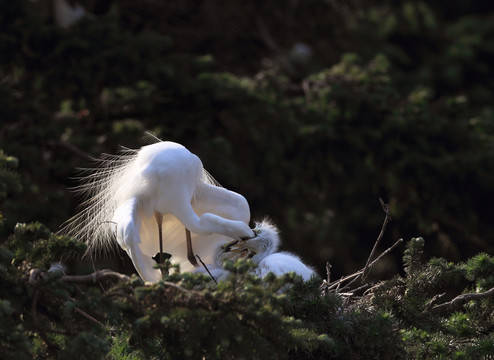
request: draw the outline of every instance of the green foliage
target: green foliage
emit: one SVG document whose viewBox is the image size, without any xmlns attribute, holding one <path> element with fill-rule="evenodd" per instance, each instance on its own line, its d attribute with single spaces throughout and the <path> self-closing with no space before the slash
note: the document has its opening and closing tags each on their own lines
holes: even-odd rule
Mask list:
<svg viewBox="0 0 494 360">
<path fill-rule="evenodd" d="M 16 264 L 26 262 L 36 267 L 48 268 L 53 261 L 59 262 L 66 261 L 72 257 L 76 257 L 80 258 L 84 253 L 86 249 L 86 245 L 71 238 L 64 236 L 53 234 L 45 225 L 38 223 L 24 224 L 18 223 L 15 228 L 13 236 L 9 239 L 8 244 L 10 248 L 15 252 Z"/>
<path fill-rule="evenodd" d="M 485 356 L 491 353 L 494 324 L 492 299 L 488 297 L 456 305 L 439 306 L 439 292 L 462 284 L 468 293 L 475 283 L 478 292 L 485 291 L 488 279 L 492 278 L 492 257 L 481 253 L 464 263 L 455 264 L 436 257 L 424 263 L 423 254 L 424 240 L 418 237 L 409 241 L 403 256 L 405 274 L 376 284 L 363 294 L 352 299 L 345 293 L 321 292 L 318 277 L 306 282 L 293 274 L 278 278 L 272 275 L 262 280 L 250 274 L 251 263 L 244 260 L 224 265 L 232 276 L 216 285 L 203 274 L 180 273 L 174 270 L 161 281 L 153 285 L 145 285 L 135 277 L 119 282 L 92 274 L 80 278 L 67 276 L 58 271 L 44 270 L 63 255 L 75 251 L 81 255 L 86 248 L 81 244 L 53 234 L 42 224 L 18 224 L 8 244 L 14 251 L 0 247 L 0 281 L 1 351 L 8 358 L 41 358 L 46 359 L 81 358 L 134 359 L 217 358 L 304 359 L 344 357 L 350 359 L 374 358 L 387 359 Z"/>
<path fill-rule="evenodd" d="M 494 286 L 494 257 L 484 253 L 480 253 L 475 256 L 467 261 L 465 265 L 466 276 L 469 281 L 474 281 L 477 288 L 484 291 Z"/>
<path fill-rule="evenodd" d="M 395 276 L 392 280 L 383 282 L 376 286 L 368 297 L 361 300 L 379 308 L 383 308 L 392 314 L 401 328 L 401 337 L 410 358 L 468 358 L 491 355 L 494 319 L 492 315 L 492 297 L 482 300 L 468 302 L 456 312 L 457 307 L 454 303 L 439 308 L 439 300 L 445 296 L 450 298 L 459 294 L 447 294 L 448 289 L 464 287 L 463 293 L 470 293 L 475 280 L 483 282 L 492 275 L 488 272 L 482 272 L 486 263 L 492 260 L 488 255 L 480 254 L 468 260 L 466 264 L 456 264 L 434 258 L 425 263 L 422 257 L 424 242 L 423 238 L 415 238 L 408 242 L 403 258 L 405 266 L 405 277 Z M 487 288 L 477 288 L 476 293 L 488 290 Z M 472 277 L 472 272 L 478 274 L 478 278 Z M 442 299 L 442 304 L 448 304 Z"/>
<path fill-rule="evenodd" d="M 480 294 L 494 288 L 493 221 L 485 206 L 494 195 L 494 140 L 493 25 L 491 8 L 481 2 L 397 1 L 293 1 L 280 7 L 279 1 L 227 2 L 217 0 L 169 2 L 80 1 L 94 14 L 65 30 L 54 25 L 50 0 L 0 0 L 0 285 L 0 352 L 4 358 L 26 359 L 85 358 L 131 359 L 150 358 L 371 358 L 481 358 L 493 353 L 492 296 L 438 309 L 437 305 L 463 293 Z M 381 220 L 376 199 L 382 196 L 391 207 L 390 237 L 419 233 L 428 239 L 414 238 L 408 242 L 403 258 L 404 272 L 398 275 L 399 260 L 384 264 L 390 279 L 373 285 L 364 295 L 320 294 L 318 280 L 304 283 L 294 277 L 257 279 L 247 273 L 248 262 L 227 265 L 234 277 L 216 287 L 201 275 L 172 274 L 163 282 L 147 288 L 136 278 L 116 284 L 112 279 L 74 285 L 50 265 L 60 262 L 69 274 L 88 274 L 90 266 L 78 260 L 86 245 L 51 232 L 72 215 L 77 202 L 68 192 L 77 167 L 93 166 L 89 158 L 117 151 L 119 145 L 138 149 L 143 132 L 149 129 L 164 139 L 181 142 L 201 157 L 206 168 L 225 186 L 247 197 L 255 219 L 269 214 L 282 230 L 284 247 L 300 255 L 322 271 L 329 259 L 337 276 L 353 271 L 363 261 Z"/>
<path fill-rule="evenodd" d="M 22 187 L 19 181 L 19 174 L 15 170 L 18 166 L 18 159 L 12 156 L 6 155 L 0 148 L 0 229 L 2 229 L 3 224 L 5 220 L 2 209 L 4 208 L 4 205 L 9 196 L 20 193 L 22 191 Z"/>
</svg>

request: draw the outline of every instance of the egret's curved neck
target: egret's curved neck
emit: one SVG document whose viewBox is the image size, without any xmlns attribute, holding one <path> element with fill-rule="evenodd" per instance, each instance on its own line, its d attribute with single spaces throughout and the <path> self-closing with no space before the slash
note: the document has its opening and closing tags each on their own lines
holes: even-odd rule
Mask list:
<svg viewBox="0 0 494 360">
<path fill-rule="evenodd" d="M 276 251 L 276 245 L 272 238 L 268 236 L 266 236 L 256 240 L 252 240 L 255 241 L 255 246 L 249 246 L 248 248 L 256 252 L 256 254 L 252 257 L 252 261 L 257 264 L 263 259 L 268 256 L 272 254 Z"/>
</svg>

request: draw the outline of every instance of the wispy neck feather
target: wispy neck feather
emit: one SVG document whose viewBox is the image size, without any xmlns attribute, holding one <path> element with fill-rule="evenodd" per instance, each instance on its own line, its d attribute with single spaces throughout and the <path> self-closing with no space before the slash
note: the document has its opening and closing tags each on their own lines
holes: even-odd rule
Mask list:
<svg viewBox="0 0 494 360">
<path fill-rule="evenodd" d="M 251 244 L 249 246 L 252 250 L 256 251 L 256 255 L 251 258 L 254 263 L 259 263 L 262 259 L 271 254 L 275 253 L 278 249 L 280 243 L 279 234 L 278 228 L 272 223 L 268 219 L 264 219 L 264 220 L 260 222 L 256 222 L 254 232 L 258 235 L 254 238 L 247 241 Z"/>
</svg>

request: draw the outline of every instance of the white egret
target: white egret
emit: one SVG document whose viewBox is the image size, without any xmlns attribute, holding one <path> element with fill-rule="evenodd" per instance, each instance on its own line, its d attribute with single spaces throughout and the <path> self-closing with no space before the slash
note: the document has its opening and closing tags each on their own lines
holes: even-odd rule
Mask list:
<svg viewBox="0 0 494 360">
<path fill-rule="evenodd" d="M 280 244 L 279 231 L 273 224 L 266 220 L 256 224 L 254 231 L 257 236 L 244 240 L 236 240 L 227 244 L 217 246 L 214 265 L 209 270 L 214 277 L 220 280 L 226 278 L 229 273 L 223 269 L 223 263 L 228 260 L 235 261 L 240 258 L 249 258 L 254 264 L 253 273 L 260 277 L 264 277 L 270 272 L 278 276 L 293 272 L 301 276 L 306 281 L 310 279 L 316 273 L 313 269 L 302 262 L 296 255 L 286 252 L 277 252 Z M 201 269 L 196 269 L 197 272 L 206 272 Z"/>
<path fill-rule="evenodd" d="M 126 150 L 123 154 L 115 156 L 106 155 L 101 159 L 99 168 L 89 170 L 90 174 L 82 178 L 83 183 L 77 189 L 84 195 L 90 198 L 83 203 L 83 209 L 69 221 L 62 231 L 78 238 L 86 239 L 89 252 L 110 247 L 114 240 L 127 252 L 143 281 L 155 282 L 161 280 L 161 273 L 159 269 L 154 268 L 155 262 L 152 258 L 155 254 L 165 252 L 172 255 L 171 261 L 180 264 L 181 271 L 191 271 L 196 263 L 192 250 L 192 242 L 196 252 L 206 261 L 210 262 L 214 261 L 216 245 L 228 242 L 232 239 L 240 240 L 255 235 L 248 225 L 250 218 L 250 210 L 246 199 L 239 194 L 217 186 L 205 170 L 199 158 L 180 144 L 160 141 L 137 150 Z"/>
</svg>

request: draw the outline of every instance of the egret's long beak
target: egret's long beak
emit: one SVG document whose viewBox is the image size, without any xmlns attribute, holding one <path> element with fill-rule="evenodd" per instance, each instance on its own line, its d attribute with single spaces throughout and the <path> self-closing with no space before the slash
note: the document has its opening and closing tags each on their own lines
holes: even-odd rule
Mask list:
<svg viewBox="0 0 494 360">
<path fill-rule="evenodd" d="M 242 248 L 242 244 L 246 244 L 249 240 L 256 238 L 261 232 L 261 230 L 256 228 L 252 229 L 253 233 L 253 236 L 249 238 L 241 238 L 241 240 L 233 240 L 232 242 L 222 245 L 221 248 L 222 249 L 224 253 L 229 252 L 231 252 L 236 253 L 241 252 L 247 248 L 249 247 L 247 246 L 243 246 Z"/>
<path fill-rule="evenodd" d="M 224 252 L 230 252 L 232 247 L 240 242 L 239 240 L 235 240 L 231 242 L 223 245 L 221 246 L 221 250 Z"/>
</svg>

